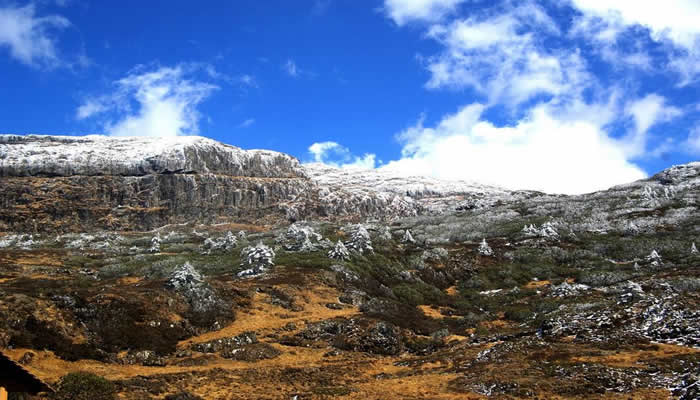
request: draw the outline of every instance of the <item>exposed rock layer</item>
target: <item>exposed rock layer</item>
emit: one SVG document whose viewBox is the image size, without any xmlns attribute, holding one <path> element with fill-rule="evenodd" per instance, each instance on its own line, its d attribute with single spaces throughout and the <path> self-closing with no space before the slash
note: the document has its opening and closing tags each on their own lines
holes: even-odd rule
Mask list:
<svg viewBox="0 0 700 400">
<path fill-rule="evenodd" d="M 267 217 L 284 219 L 286 215 L 280 204 L 310 192 L 312 185 L 298 161 L 291 156 L 269 151 L 255 150 L 247 151 L 200 137 L 184 137 L 171 139 L 109 138 L 98 136 L 79 137 L 15 136 L 0 136 L 0 177 L 3 189 L 0 195 L 0 230 L 21 231 L 89 231 L 97 229 L 121 229 L 146 230 L 167 224 L 194 221 L 205 223 L 257 220 Z"/>
</svg>

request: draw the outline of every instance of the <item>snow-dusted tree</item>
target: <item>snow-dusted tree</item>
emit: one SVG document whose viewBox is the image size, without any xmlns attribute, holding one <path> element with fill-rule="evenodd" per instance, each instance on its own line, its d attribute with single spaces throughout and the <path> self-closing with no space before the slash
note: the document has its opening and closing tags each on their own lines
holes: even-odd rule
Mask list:
<svg viewBox="0 0 700 400">
<path fill-rule="evenodd" d="M 201 285 L 204 281 L 201 274 L 187 261 L 185 264 L 175 269 L 168 280 L 166 284 L 167 287 L 178 290 Z"/>
<path fill-rule="evenodd" d="M 480 245 L 478 249 L 479 254 L 483 256 L 492 256 L 494 255 L 494 251 L 492 249 L 488 244 L 485 238 L 484 238 L 480 244 Z"/>
<path fill-rule="evenodd" d="M 329 258 L 339 260 L 347 260 L 351 257 L 347 248 L 342 242 L 343 241 L 338 240 L 334 248 L 329 251 L 328 256 Z"/>
<path fill-rule="evenodd" d="M 364 226 L 360 225 L 353 233 L 346 247 L 362 254 L 366 252 L 373 253 L 373 249 L 370 234 Z"/>
<path fill-rule="evenodd" d="M 697 248 L 695 243 L 693 241 L 691 248 L 691 254 L 698 254 L 699 252 Z"/>
<path fill-rule="evenodd" d="M 315 251 L 320 244 L 323 238 L 312 227 L 299 224 L 291 224 L 281 239 L 277 239 L 284 243 L 285 250 L 292 251 L 298 251 L 302 252 Z"/>
<path fill-rule="evenodd" d="M 412 235 L 410 231 L 411 230 L 406 229 L 402 238 L 402 242 L 405 243 L 415 243 L 415 240 Z"/>
<path fill-rule="evenodd" d="M 651 263 L 652 266 L 657 266 L 661 265 L 662 261 L 661 257 L 657 251 L 653 249 L 649 256 L 646 257 L 646 260 Z"/>
<path fill-rule="evenodd" d="M 545 222 L 539 229 L 533 224 L 525 225 L 521 232 L 525 235 L 530 236 L 537 236 L 550 239 L 557 239 L 559 236 L 558 232 L 554 229 L 554 224 L 550 222 Z"/>
<path fill-rule="evenodd" d="M 157 233 L 151 240 L 151 247 L 149 248 L 149 252 L 152 253 L 159 253 L 161 250 L 161 243 L 162 241 L 159 233 Z"/>
<path fill-rule="evenodd" d="M 522 231 L 523 234 L 530 236 L 535 236 L 539 234 L 539 233 L 538 229 L 533 225 L 535 224 L 531 224 L 528 226 L 529 225 L 525 225 Z"/>
<path fill-rule="evenodd" d="M 241 253 L 241 260 L 242 258 L 241 266 L 246 269 L 238 273 L 239 278 L 240 277 L 252 276 L 261 274 L 274 265 L 275 254 L 274 250 L 260 242 L 254 246 L 248 246 L 243 249 Z"/>
<path fill-rule="evenodd" d="M 548 238 L 555 238 L 559 237 L 559 236 L 558 232 L 554 229 L 554 225 L 550 222 L 547 222 L 542 225 L 540 232 L 541 236 Z"/>
<path fill-rule="evenodd" d="M 380 240 L 387 240 L 387 241 L 392 239 L 391 232 L 388 226 L 382 226 L 379 230 L 378 235 L 377 235 Z"/>
<path fill-rule="evenodd" d="M 205 254 L 209 254 L 213 251 L 229 251 L 236 247 L 238 243 L 238 241 L 234 234 L 229 230 L 226 235 L 222 237 L 217 239 L 207 238 L 204 242 L 202 246 L 202 250 Z"/>
</svg>

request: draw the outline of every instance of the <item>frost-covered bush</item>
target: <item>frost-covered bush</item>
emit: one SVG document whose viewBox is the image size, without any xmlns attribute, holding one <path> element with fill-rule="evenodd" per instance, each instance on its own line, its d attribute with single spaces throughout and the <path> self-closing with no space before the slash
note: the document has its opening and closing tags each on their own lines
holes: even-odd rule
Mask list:
<svg viewBox="0 0 700 400">
<path fill-rule="evenodd" d="M 350 239 L 346 246 L 350 250 L 358 252 L 361 254 L 366 253 L 373 253 L 374 251 L 370 235 L 366 228 L 362 225 L 359 225 L 356 230 L 352 234 Z"/>
<path fill-rule="evenodd" d="M 328 256 L 329 258 L 339 260 L 347 260 L 350 258 L 350 254 L 346 246 L 341 242 L 343 241 L 338 240 L 334 248 L 329 251 Z"/>
<path fill-rule="evenodd" d="M 318 234 L 312 227 L 296 223 L 291 225 L 280 240 L 280 241 L 284 243 L 283 248 L 288 251 L 294 251 L 305 252 L 314 251 L 321 247 L 322 235 Z"/>
<path fill-rule="evenodd" d="M 653 266 L 659 266 L 662 264 L 662 260 L 660 255 L 659 254 L 656 250 L 652 250 L 652 252 L 646 257 L 646 261 L 650 263 L 652 267 Z"/>
<path fill-rule="evenodd" d="M 209 254 L 213 251 L 230 251 L 238 245 L 238 240 L 232 232 L 228 231 L 226 235 L 218 239 L 208 238 L 203 242 L 202 249 L 203 253 Z"/>
<path fill-rule="evenodd" d="M 411 230 L 406 229 L 404 232 L 403 236 L 401 241 L 404 243 L 411 243 L 409 244 L 415 243 L 415 240 L 413 236 L 410 231 Z"/>
<path fill-rule="evenodd" d="M 485 237 L 480 244 L 480 245 L 478 249 L 478 253 L 483 256 L 493 256 L 494 252 L 491 247 L 487 243 Z"/>
<path fill-rule="evenodd" d="M 237 274 L 240 277 L 244 277 L 253 276 L 261 274 L 270 268 L 274 266 L 275 253 L 274 250 L 260 242 L 254 246 L 248 246 L 242 250 L 241 255 L 241 266 L 245 269 Z"/>
<path fill-rule="evenodd" d="M 559 235 L 555 228 L 553 223 L 547 221 L 538 228 L 533 224 L 525 225 L 521 232 L 523 234 L 527 236 L 536 237 L 540 237 L 550 239 L 558 239 Z"/>
<path fill-rule="evenodd" d="M 448 251 L 444 248 L 440 247 L 429 249 L 424 251 L 421 256 L 421 261 L 425 262 L 426 261 L 431 261 L 436 262 L 441 261 L 447 259 L 448 255 L 449 255 Z"/>
<path fill-rule="evenodd" d="M 183 290 L 201 285 L 204 281 L 201 274 L 188 262 L 187 262 L 174 270 L 167 282 L 166 286 L 174 290 Z"/>
<path fill-rule="evenodd" d="M 159 233 L 157 233 L 151 240 L 151 247 L 149 248 L 149 252 L 152 253 L 159 253 L 161 250 L 161 246 L 162 240 Z"/>
</svg>

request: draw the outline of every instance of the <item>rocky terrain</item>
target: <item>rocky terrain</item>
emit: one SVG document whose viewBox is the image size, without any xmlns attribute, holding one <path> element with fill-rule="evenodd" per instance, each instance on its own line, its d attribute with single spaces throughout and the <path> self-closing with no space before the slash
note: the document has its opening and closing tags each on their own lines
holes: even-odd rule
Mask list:
<svg viewBox="0 0 700 400">
<path fill-rule="evenodd" d="M 700 253 L 700 162 L 674 167 L 645 180 L 582 196 L 551 195 L 535 192 L 514 192 L 473 183 L 399 177 L 379 171 L 338 170 L 318 165 L 303 165 L 290 156 L 267 151 L 246 151 L 202 138 L 150 139 L 0 136 L 0 350 L 57 388 L 48 398 L 145 399 L 316 399 L 337 398 L 476 399 L 480 398 L 635 399 L 700 399 Z"/>
</svg>

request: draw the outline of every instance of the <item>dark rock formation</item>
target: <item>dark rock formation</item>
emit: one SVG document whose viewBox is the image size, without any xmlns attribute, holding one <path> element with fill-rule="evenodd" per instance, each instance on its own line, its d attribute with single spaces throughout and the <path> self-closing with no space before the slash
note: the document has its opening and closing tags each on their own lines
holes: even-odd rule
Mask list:
<svg viewBox="0 0 700 400">
<path fill-rule="evenodd" d="M 256 221 L 266 218 L 286 219 L 286 212 L 283 204 L 311 191 L 312 185 L 298 161 L 290 156 L 275 152 L 256 150 L 247 151 L 200 137 L 185 137 L 166 139 L 83 137 L 5 136 L 0 136 L 0 179 L 3 189 L 0 195 L 0 231 L 46 232 L 63 231 L 89 231 L 111 229 L 146 230 L 168 224 L 196 221 L 202 223 Z"/>
</svg>

